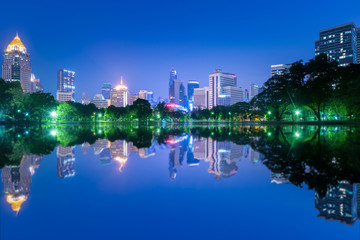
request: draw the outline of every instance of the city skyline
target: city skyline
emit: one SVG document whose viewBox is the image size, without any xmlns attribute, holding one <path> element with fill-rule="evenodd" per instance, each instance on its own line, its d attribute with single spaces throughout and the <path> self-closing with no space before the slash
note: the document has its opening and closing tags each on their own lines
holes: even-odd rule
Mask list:
<svg viewBox="0 0 360 240">
<path fill-rule="evenodd" d="M 80 11 L 80 4 L 73 4 L 70 13 L 74 13 L 71 22 L 56 12 L 64 9 L 61 5 L 59 10 L 52 10 L 43 5 L 30 20 L 25 20 L 23 13 L 34 7 L 26 3 L 18 9 L 20 17 L 9 22 L 0 24 L 1 48 L 4 49 L 18 31 L 32 56 L 32 68 L 37 77 L 42 81 L 44 89 L 55 95 L 56 89 L 56 71 L 62 68 L 71 69 L 77 73 L 77 90 L 76 101 L 80 98 L 82 92 L 86 92 L 93 97 L 104 82 L 118 83 L 122 74 L 126 80 L 131 93 L 144 89 L 154 92 L 155 96 L 167 98 L 167 88 L 168 72 L 173 66 L 179 73 L 179 78 L 185 82 L 192 79 L 198 80 L 201 87 L 206 85 L 208 74 L 217 68 L 237 74 L 239 79 L 239 86 L 246 90 L 251 83 L 260 85 L 270 77 L 269 70 L 271 64 L 290 63 L 300 59 L 306 61 L 313 57 L 313 43 L 318 37 L 319 30 L 351 22 L 359 25 L 360 19 L 355 9 L 358 3 L 345 13 L 339 13 L 335 20 L 324 11 L 317 12 L 305 7 L 306 2 L 294 14 L 288 15 L 293 5 L 279 3 L 273 6 L 264 2 L 265 10 L 259 10 L 260 19 L 246 12 L 254 7 L 254 3 L 243 4 L 230 1 L 220 7 L 212 2 L 191 4 L 172 4 L 166 7 L 174 7 L 181 15 L 172 18 L 163 8 L 157 9 L 146 3 L 142 4 L 138 10 L 132 3 L 113 4 L 114 8 L 119 7 L 121 14 L 115 14 L 114 10 L 104 12 L 104 7 L 94 8 L 90 6 Z M 221 27 L 223 31 L 232 31 L 233 37 L 211 36 L 213 27 Z M 223 10 L 223 20 L 213 20 L 208 16 L 208 12 L 215 11 L 215 6 Z M 95 22 L 101 17 L 117 22 L 118 28 L 112 23 L 105 27 Z M 148 9 L 152 18 L 145 24 L 134 18 L 142 13 L 146 19 Z M 43 26 L 39 27 L 34 23 L 45 15 L 49 21 Z M 99 16 L 85 24 L 83 19 L 98 12 Z M 282 21 L 282 30 L 276 31 L 275 25 Z M 308 16 L 306 21 L 295 21 L 304 15 Z M 190 14 L 190 19 L 182 19 L 181 14 Z M 11 12 L 4 12 L 4 18 L 10 17 Z M 314 8 L 320 7 L 321 3 L 312 3 Z M 328 5 L 327 10 L 336 10 L 334 6 Z M 172 19 L 167 23 L 163 23 L 162 19 Z M 10 7 L 9 3 L 4 3 L 4 7 Z M 273 16 L 274 11 L 278 12 L 277 16 Z M 59 30 L 68 30 L 66 34 Z M 265 42 L 264 37 L 270 36 Z"/>
</svg>

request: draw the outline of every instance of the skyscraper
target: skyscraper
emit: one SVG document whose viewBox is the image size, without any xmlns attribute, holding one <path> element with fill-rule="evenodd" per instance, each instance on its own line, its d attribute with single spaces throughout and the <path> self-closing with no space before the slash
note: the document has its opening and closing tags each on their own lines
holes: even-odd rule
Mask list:
<svg viewBox="0 0 360 240">
<path fill-rule="evenodd" d="M 95 94 L 94 98 L 90 102 L 94 104 L 98 109 L 107 108 L 109 106 L 109 102 L 108 100 L 104 98 L 102 94 Z"/>
<path fill-rule="evenodd" d="M 65 96 L 67 100 L 71 94 L 72 101 L 74 99 L 75 91 L 75 72 L 64 69 L 59 69 L 57 75 L 57 99 L 58 101 L 62 101 L 62 97 Z"/>
<path fill-rule="evenodd" d="M 56 152 L 57 158 L 57 174 L 59 178 L 64 178 L 71 177 L 75 175 L 75 171 L 74 167 L 75 159 L 74 148 L 65 146 L 59 145 Z"/>
<path fill-rule="evenodd" d="M 191 111 L 193 109 L 194 95 L 194 90 L 195 88 L 199 88 L 199 83 L 198 81 L 190 80 L 189 79 L 187 87 L 188 99 L 188 103 Z"/>
<path fill-rule="evenodd" d="M 360 28 L 357 28 L 357 63 L 360 64 Z"/>
<path fill-rule="evenodd" d="M 205 88 L 195 88 L 194 91 L 193 100 L 194 98 L 193 104 L 193 108 L 196 109 L 206 109 L 208 108 L 209 96 L 209 88 L 207 87 L 203 87 Z"/>
<path fill-rule="evenodd" d="M 272 77 L 276 75 L 282 75 L 288 71 L 290 69 L 291 65 L 292 64 L 278 64 L 274 65 L 271 65 L 271 77 Z"/>
<path fill-rule="evenodd" d="M 37 79 L 33 73 L 31 75 L 31 92 L 34 92 L 43 91 L 43 88 L 40 82 L 40 79 Z"/>
<path fill-rule="evenodd" d="M 242 88 L 235 87 L 231 86 L 224 86 L 221 91 L 221 95 L 218 96 L 218 105 L 227 106 L 229 106 L 235 104 L 239 102 L 243 102 L 243 92 Z"/>
<path fill-rule="evenodd" d="M 218 105 L 219 105 L 219 96 L 222 95 L 223 88 L 228 86 L 231 87 L 237 87 L 237 78 L 235 74 L 227 73 L 223 73 L 221 70 L 217 69 L 214 73 L 210 74 L 209 75 L 209 109 L 210 109 Z"/>
<path fill-rule="evenodd" d="M 177 80 L 177 74 L 176 70 L 172 69 L 170 72 L 169 83 L 169 100 L 170 102 L 174 102 L 175 97 L 174 80 Z"/>
<path fill-rule="evenodd" d="M 256 94 L 257 96 L 259 92 L 259 88 L 258 85 L 252 83 L 250 86 L 250 91 L 249 95 L 250 99 L 251 102 L 252 98 L 256 96 Z"/>
<path fill-rule="evenodd" d="M 179 102 L 178 104 L 182 106 L 187 109 L 188 109 L 188 102 L 186 94 L 186 90 L 182 82 L 181 82 L 179 90 Z"/>
<path fill-rule="evenodd" d="M 173 83 L 172 88 L 173 95 L 171 96 L 170 101 L 171 103 L 180 104 L 180 89 L 182 84 L 181 80 L 177 79 L 174 79 Z"/>
<path fill-rule="evenodd" d="M 193 99 L 194 91 L 195 88 L 199 88 L 199 83 L 198 81 L 190 80 L 189 79 L 187 87 L 188 94 L 188 98 L 189 102 L 191 101 L 192 103 Z"/>
<path fill-rule="evenodd" d="M 250 100 L 250 95 L 248 89 L 245 89 L 244 94 L 244 100 L 245 102 L 249 102 Z"/>
<path fill-rule="evenodd" d="M 110 99 L 110 105 L 112 105 L 116 107 L 126 107 L 129 103 L 129 94 L 127 86 L 126 87 L 123 83 L 122 76 L 121 78 L 121 84 L 116 87 L 113 90 L 112 88 Z"/>
<path fill-rule="evenodd" d="M 110 99 L 110 93 L 112 89 L 112 84 L 110 83 L 104 83 L 102 86 L 102 95 L 103 95 L 105 99 Z"/>
<path fill-rule="evenodd" d="M 2 78 L 7 81 L 20 81 L 22 88 L 24 92 L 31 92 L 31 70 L 32 72 L 30 61 L 30 55 L 27 51 L 25 47 L 17 34 L 13 40 L 7 47 L 4 53 L 3 57 L 4 61 L 2 67 Z"/>
<path fill-rule="evenodd" d="M 357 56 L 357 31 L 356 27 L 354 23 L 350 23 L 342 25 L 319 31 L 319 40 L 315 40 L 315 56 L 323 53 L 328 55 L 330 59 L 338 61 L 340 66 L 346 66 L 352 63 L 358 63 Z"/>
</svg>

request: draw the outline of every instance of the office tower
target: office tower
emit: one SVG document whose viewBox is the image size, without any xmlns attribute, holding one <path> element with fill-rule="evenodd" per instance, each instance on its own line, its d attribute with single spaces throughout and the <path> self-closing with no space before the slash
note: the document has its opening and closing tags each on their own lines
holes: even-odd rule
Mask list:
<svg viewBox="0 0 360 240">
<path fill-rule="evenodd" d="M 59 145 L 56 152 L 57 158 L 57 174 L 59 178 L 65 178 L 74 176 L 75 174 L 74 166 L 75 160 L 74 148 L 65 146 Z"/>
<path fill-rule="evenodd" d="M 184 86 L 182 82 L 180 85 L 179 92 L 179 102 L 178 104 L 182 106 L 186 109 L 188 109 L 188 101 L 187 99 L 185 86 Z"/>
<path fill-rule="evenodd" d="M 271 77 L 278 75 L 282 75 L 288 71 L 290 69 L 291 65 L 292 64 L 278 64 L 276 65 L 271 65 Z"/>
<path fill-rule="evenodd" d="M 61 102 L 74 101 L 73 96 L 73 92 L 63 92 L 57 91 L 57 96 L 56 94 L 57 98 L 56 96 L 57 101 Z"/>
<path fill-rule="evenodd" d="M 104 98 L 102 94 L 96 94 L 93 99 L 93 100 L 89 101 L 94 104 L 95 104 L 95 105 L 98 109 L 107 108 L 109 106 L 109 102 L 108 100 Z"/>
<path fill-rule="evenodd" d="M 169 102 L 174 102 L 175 97 L 174 80 L 177 80 L 177 74 L 176 70 L 172 69 L 170 72 L 169 83 Z"/>
<path fill-rule="evenodd" d="M 30 55 L 27 51 L 26 48 L 21 41 L 17 33 L 16 36 L 13 40 L 7 47 L 4 53 L 3 57 L 2 74 L 2 78 L 6 81 L 20 81 L 22 89 L 26 93 L 31 91 L 31 70 L 32 72 L 30 61 Z"/>
<path fill-rule="evenodd" d="M 209 75 L 209 109 L 210 109 L 218 105 L 219 105 L 218 100 L 220 95 L 222 95 L 222 89 L 227 86 L 232 87 L 236 87 L 237 85 L 237 78 L 235 74 L 227 73 L 222 72 L 220 69 L 216 69 L 214 73 L 210 74 Z"/>
<path fill-rule="evenodd" d="M 325 197 L 321 198 L 317 192 L 315 192 L 315 207 L 319 212 L 318 217 L 324 218 L 327 220 L 334 220 L 351 225 L 355 222 L 357 217 L 356 200 L 356 184 L 351 184 L 346 181 L 341 181 L 338 186 L 330 187 Z"/>
<path fill-rule="evenodd" d="M 258 96 L 259 90 L 259 89 L 258 85 L 252 83 L 250 86 L 250 91 L 249 96 L 250 100 L 249 98 L 250 102 L 254 96 L 255 97 L 257 94 Z"/>
<path fill-rule="evenodd" d="M 110 105 L 112 105 L 116 107 L 126 107 L 129 103 L 129 94 L 127 86 L 126 87 L 123 83 L 122 77 L 121 76 L 121 81 L 120 85 L 119 85 L 113 89 L 112 88 L 110 99 Z"/>
<path fill-rule="evenodd" d="M 174 79 L 173 82 L 172 90 L 173 94 L 170 98 L 170 103 L 174 103 L 179 105 L 180 103 L 180 89 L 182 84 L 181 80 L 177 79 Z"/>
<path fill-rule="evenodd" d="M 36 92 L 43 91 L 43 88 L 40 82 L 40 79 L 37 79 L 33 73 L 31 75 L 31 92 Z"/>
<path fill-rule="evenodd" d="M 74 101 L 75 91 L 75 72 L 64 69 L 59 69 L 57 75 L 57 100 L 61 102 L 62 101 Z M 70 98 L 71 95 L 71 100 Z"/>
<path fill-rule="evenodd" d="M 81 103 L 85 105 L 88 105 L 90 102 L 90 98 L 88 94 L 84 92 L 83 92 L 81 96 Z"/>
<path fill-rule="evenodd" d="M 201 109 L 206 109 L 208 108 L 209 96 L 209 89 L 208 87 L 205 87 L 201 88 L 195 88 L 194 90 L 193 99 L 193 107 L 194 109 L 198 109 L 203 110 Z"/>
<path fill-rule="evenodd" d="M 244 94 L 244 100 L 245 102 L 249 102 L 250 101 L 249 98 L 250 100 L 250 95 L 248 89 L 245 89 Z"/>
<path fill-rule="evenodd" d="M 327 54 L 330 59 L 335 60 L 339 62 L 339 66 L 346 66 L 352 63 L 357 63 L 357 31 L 356 26 L 352 23 L 342 25 L 319 31 L 319 40 L 315 40 L 315 56 L 322 54 Z"/>
<path fill-rule="evenodd" d="M 195 88 L 199 88 L 199 83 L 198 81 L 190 80 L 189 79 L 187 87 L 188 99 L 189 101 L 193 101 L 194 90 Z"/>
<path fill-rule="evenodd" d="M 139 98 L 142 99 L 146 99 L 147 90 L 140 90 L 138 96 L 139 94 Z"/>
<path fill-rule="evenodd" d="M 200 160 L 205 160 L 208 156 L 207 150 L 208 150 L 207 146 L 208 142 L 208 138 L 205 138 L 202 137 L 198 138 L 194 138 L 193 145 L 193 150 L 194 158 Z"/>
<path fill-rule="evenodd" d="M 154 96 L 153 92 L 147 92 L 146 95 L 146 101 L 147 99 L 152 106 L 154 103 Z"/>
<path fill-rule="evenodd" d="M 227 106 L 229 106 L 235 104 L 239 102 L 243 102 L 243 92 L 242 88 L 234 87 L 230 86 L 226 86 L 221 89 L 221 95 L 218 96 L 218 105 Z"/>
<path fill-rule="evenodd" d="M 139 99 L 139 95 L 137 94 L 132 95 L 130 97 L 130 101 L 129 99 L 130 104 L 128 105 L 133 105 L 134 102 L 138 99 Z"/>
<path fill-rule="evenodd" d="M 110 95 L 112 88 L 112 84 L 110 83 L 104 83 L 102 86 L 102 95 L 103 95 L 105 99 L 110 99 Z"/>
</svg>

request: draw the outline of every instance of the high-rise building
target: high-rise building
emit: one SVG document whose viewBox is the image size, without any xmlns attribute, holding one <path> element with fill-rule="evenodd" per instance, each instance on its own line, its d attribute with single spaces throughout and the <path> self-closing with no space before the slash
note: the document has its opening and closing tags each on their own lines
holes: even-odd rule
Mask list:
<svg viewBox="0 0 360 240">
<path fill-rule="evenodd" d="M 188 103 L 190 110 L 193 110 L 194 94 L 194 90 L 195 88 L 199 88 L 199 83 L 198 81 L 190 80 L 189 79 L 187 87 L 188 99 Z"/>
<path fill-rule="evenodd" d="M 106 108 L 109 106 L 109 100 L 105 99 L 102 94 L 96 94 L 93 99 L 93 100 L 89 101 L 92 103 L 99 109 Z"/>
<path fill-rule="evenodd" d="M 140 90 L 138 96 L 139 94 L 139 98 L 142 99 L 146 99 L 147 91 L 148 90 Z"/>
<path fill-rule="evenodd" d="M 188 109 L 188 99 L 187 99 L 185 86 L 184 86 L 182 82 L 180 85 L 179 92 L 179 102 L 178 104 L 182 106 L 186 109 Z"/>
<path fill-rule="evenodd" d="M 290 69 L 291 65 L 292 64 L 278 64 L 274 65 L 271 65 L 271 77 L 272 77 L 276 75 L 282 75 L 288 71 Z"/>
<path fill-rule="evenodd" d="M 74 101 L 73 94 L 73 92 L 63 92 L 57 91 L 57 93 L 56 97 L 57 101 L 62 102 Z"/>
<path fill-rule="evenodd" d="M 209 89 L 208 87 L 204 87 L 202 88 L 196 88 L 194 89 L 193 100 L 193 108 L 196 109 L 206 109 L 208 108 L 209 96 Z"/>
<path fill-rule="evenodd" d="M 75 94 L 75 72 L 64 69 L 59 69 L 57 75 L 57 96 L 67 96 L 66 98 L 68 99 L 69 94 L 71 93 L 71 97 L 73 101 Z M 62 99 L 58 98 L 56 99 L 59 101 Z"/>
<path fill-rule="evenodd" d="M 177 74 L 176 70 L 172 69 L 170 72 L 169 83 L 169 102 L 174 102 L 175 97 L 174 80 L 177 80 Z"/>
<path fill-rule="evenodd" d="M 250 86 L 250 91 L 249 95 L 250 99 L 249 100 L 251 101 L 253 97 L 256 97 L 254 96 L 258 95 L 259 91 L 259 89 L 258 85 L 252 83 Z"/>
<path fill-rule="evenodd" d="M 40 79 L 37 79 L 33 73 L 31 75 L 31 92 L 36 92 L 43 91 L 43 88 L 40 82 Z"/>
<path fill-rule="evenodd" d="M 229 106 L 235 104 L 239 102 L 243 102 L 243 92 L 242 88 L 234 87 L 230 86 L 226 86 L 221 89 L 221 95 L 218 96 L 218 105 L 227 106 Z"/>
<path fill-rule="evenodd" d="M 173 82 L 172 90 L 173 94 L 170 98 L 170 102 L 172 103 L 179 104 L 180 102 L 180 88 L 182 83 L 181 80 L 177 79 L 174 79 Z"/>
<path fill-rule="evenodd" d="M 198 81 L 190 80 L 188 82 L 187 88 L 188 98 L 189 102 L 193 102 L 194 89 L 197 88 L 199 88 L 199 83 Z"/>
<path fill-rule="evenodd" d="M 121 79 L 121 84 L 116 87 L 113 90 L 112 88 L 110 99 L 110 105 L 112 105 L 116 107 L 126 107 L 129 103 L 130 102 L 128 88 L 123 83 L 122 76 Z"/>
<path fill-rule="evenodd" d="M 22 88 L 24 92 L 31 92 L 31 73 L 32 71 L 30 61 L 30 55 L 27 51 L 25 47 L 17 34 L 13 40 L 7 47 L 4 53 L 3 57 L 2 74 L 2 78 L 6 81 L 20 81 Z"/>
<path fill-rule="evenodd" d="M 103 95 L 105 99 L 110 99 L 110 95 L 112 88 L 112 84 L 110 83 L 104 83 L 102 86 L 102 95 Z"/>
<path fill-rule="evenodd" d="M 83 92 L 81 96 L 81 103 L 85 105 L 88 105 L 90 103 L 90 99 L 89 95 L 85 92 Z"/>
<path fill-rule="evenodd" d="M 322 54 L 327 54 L 330 59 L 338 61 L 340 66 L 346 66 L 352 63 L 358 63 L 357 56 L 357 31 L 356 27 L 354 23 L 345 24 L 319 31 L 319 40 L 315 40 L 315 56 Z"/>
<path fill-rule="evenodd" d="M 249 91 L 250 90 L 246 89 L 244 91 L 244 100 L 245 102 L 249 102 L 250 100 L 250 96 Z"/>
<path fill-rule="evenodd" d="M 139 95 L 137 94 L 132 95 L 130 97 L 130 101 L 129 99 L 130 104 L 128 105 L 132 105 L 138 98 L 139 100 Z"/>
<path fill-rule="evenodd" d="M 229 86 L 230 87 L 236 87 L 237 85 L 237 78 L 235 74 L 227 73 L 222 72 L 220 69 L 216 69 L 214 73 L 210 74 L 209 75 L 209 109 L 210 109 L 218 105 L 219 105 L 219 96 L 222 95 L 222 88 Z"/>
</svg>

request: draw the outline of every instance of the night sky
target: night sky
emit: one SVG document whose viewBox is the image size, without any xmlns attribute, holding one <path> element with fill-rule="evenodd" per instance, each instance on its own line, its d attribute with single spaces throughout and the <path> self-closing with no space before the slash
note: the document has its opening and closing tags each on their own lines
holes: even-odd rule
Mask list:
<svg viewBox="0 0 360 240">
<path fill-rule="evenodd" d="M 57 70 L 61 68 L 76 71 L 76 100 L 79 100 L 82 92 L 88 92 L 91 98 L 95 93 L 100 93 L 102 82 L 119 83 L 122 74 L 132 94 L 141 89 L 153 91 L 156 97 L 160 96 L 168 98 L 168 87 L 169 71 L 173 66 L 178 72 L 178 77 L 186 83 L 190 80 L 198 80 L 201 86 L 208 86 L 208 74 L 219 68 L 237 75 L 239 87 L 247 88 L 252 82 L 260 85 L 270 77 L 270 64 L 289 63 L 302 59 L 306 61 L 314 56 L 314 42 L 318 37 L 319 30 L 351 22 L 360 26 L 360 1 L 315 1 L 311 0 L 299 1 L 225 1 L 190 1 L 186 0 L 170 1 L 106 1 L 19 1 L 1 1 L 0 46 L 4 51 L 18 31 L 21 39 L 31 55 L 33 72 L 41 81 L 46 92 L 56 93 Z"/>
</svg>

